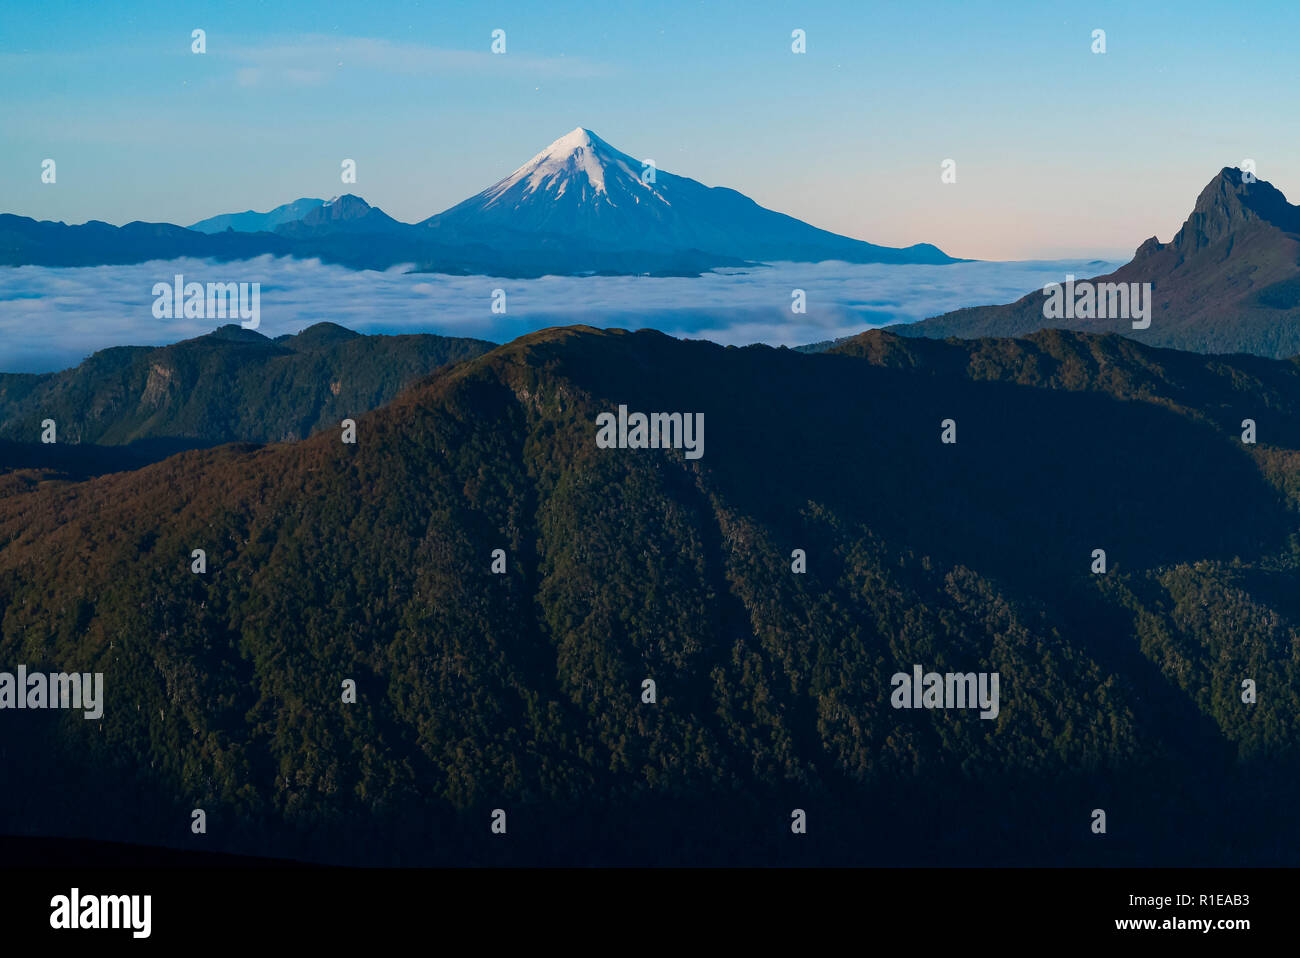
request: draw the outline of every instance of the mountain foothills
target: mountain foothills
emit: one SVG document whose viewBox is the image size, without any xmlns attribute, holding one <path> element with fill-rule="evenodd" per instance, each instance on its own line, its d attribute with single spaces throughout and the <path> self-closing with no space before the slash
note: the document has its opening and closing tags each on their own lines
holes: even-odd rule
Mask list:
<svg viewBox="0 0 1300 958">
<path fill-rule="evenodd" d="M 221 214 L 186 228 L 165 224 L 130 223 L 120 228 L 96 221 L 74 226 L 0 214 L 0 265 L 87 266 L 197 256 L 233 261 L 267 254 L 321 259 L 357 268 L 382 269 L 405 263 L 427 272 L 484 273 L 506 277 L 596 273 L 613 274 L 697 275 L 707 269 L 773 260 L 943 264 L 957 262 L 932 245 L 920 244 L 901 249 L 879 246 L 818 229 L 791 217 L 766 209 L 734 190 L 702 184 L 649 166 L 617 150 L 586 129 L 578 128 L 557 140 L 515 172 L 479 194 L 419 224 L 401 223 L 352 193 L 327 200 L 303 198 L 264 213 Z"/>
<path fill-rule="evenodd" d="M 485 353 L 495 345 L 484 341 L 427 335 L 364 336 L 330 323 L 319 323 L 297 334 L 272 339 L 232 324 L 205 335 L 165 347 L 115 347 L 98 352 L 73 369 L 47 374 L 0 374 L 0 469 L 42 465 L 77 474 L 144 464 L 179 450 L 239 441 L 267 442 L 294 440 L 385 403 L 405 387 L 449 364 Z M 39 442 L 45 420 L 55 420 L 57 442 L 49 445 Z"/>
<path fill-rule="evenodd" d="M 949 337 L 1018 336 L 1046 327 L 1118 333 L 1146 343 L 1206 353 L 1242 352 L 1278 358 L 1300 355 L 1300 206 L 1290 204 L 1276 187 L 1236 169 L 1224 168 L 1202 191 L 1191 214 L 1170 242 L 1162 244 L 1154 236 L 1141 244 L 1131 262 L 1094 283 L 1151 284 L 1153 297 L 1149 328 L 1136 330 L 1128 318 L 1045 319 L 1043 291 L 1036 291 L 1011 304 L 963 309 L 893 330 L 903 336 Z"/>
<path fill-rule="evenodd" d="M 1213 358 L 1152 348 L 1116 336 L 1050 331 L 1017 340 L 925 341 L 872 331 L 818 355 L 574 326 L 532 334 L 427 378 L 358 420 L 355 445 L 327 427 L 298 442 L 187 451 L 143 468 L 72 483 L 11 471 L 0 504 L 0 664 L 104 673 L 103 719 L 39 710 L 0 712 L 0 832 L 57 834 L 349 863 L 1029 863 L 1300 864 L 1300 602 L 1293 584 L 1300 559 L 1300 365 L 1245 356 Z M 1000 711 L 894 709 L 890 676 L 914 669 L 999 674 Z M 598 449 L 596 417 L 619 408 L 703 414 L 703 456 L 674 449 Z M 791 833 L 792 810 L 807 813 L 807 834 Z M 1107 813 L 1106 835 L 1091 832 L 1094 808 Z M 206 550 L 206 573 L 191 572 L 192 550 Z M 1258 443 L 1242 442 L 1243 419 L 1256 422 Z M 202 808 L 208 831 L 191 833 L 192 810 Z M 494 809 L 508 816 L 508 834 L 493 834 Z M 806 573 L 792 571 L 793 550 L 805 551 Z"/>
</svg>

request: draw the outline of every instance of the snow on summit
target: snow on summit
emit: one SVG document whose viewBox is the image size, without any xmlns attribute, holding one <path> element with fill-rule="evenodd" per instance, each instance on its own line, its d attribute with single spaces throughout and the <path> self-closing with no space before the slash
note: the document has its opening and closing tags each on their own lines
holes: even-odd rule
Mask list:
<svg viewBox="0 0 1300 958">
<path fill-rule="evenodd" d="M 573 188 L 587 200 L 600 199 L 613 206 L 618 206 L 606 184 L 606 176 L 612 174 L 633 183 L 667 203 L 651 186 L 642 182 L 640 176 L 640 163 L 617 150 L 586 128 L 578 127 L 553 142 L 512 174 L 484 192 L 483 208 L 491 207 L 508 194 L 517 200 L 529 197 L 540 191 L 550 199 L 557 200 Z M 514 189 L 522 183 L 522 190 Z"/>
<path fill-rule="evenodd" d="M 733 264 L 752 261 L 946 262 L 950 259 L 932 245 L 896 250 L 824 231 L 784 214 L 764 208 L 737 191 L 722 187 L 708 187 L 688 177 L 657 169 L 643 180 L 643 162 L 612 147 L 588 128 L 578 127 L 557 139 L 508 176 L 478 194 L 423 222 L 422 228 L 435 232 L 442 243 L 531 250 L 538 247 L 630 252 L 629 263 L 650 252 L 662 263 L 665 257 L 699 257 Z"/>
</svg>

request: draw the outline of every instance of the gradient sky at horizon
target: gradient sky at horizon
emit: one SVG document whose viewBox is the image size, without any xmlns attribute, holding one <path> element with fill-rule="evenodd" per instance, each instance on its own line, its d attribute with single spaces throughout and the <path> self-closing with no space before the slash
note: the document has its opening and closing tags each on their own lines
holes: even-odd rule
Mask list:
<svg viewBox="0 0 1300 958">
<path fill-rule="evenodd" d="M 1300 75 L 1300 3 L 1270 2 L 1234 7 L 1204 2 L 1095 3 L 951 2 L 933 4 L 791 3 L 525 4 L 516 2 L 204 4 L 142 0 L 110 6 L 50 0 L 0 7 L 0 211 L 69 222 L 147 220 L 186 224 L 218 213 L 270 208 L 298 197 L 355 192 L 401 220 L 421 220 L 489 186 L 576 125 L 590 128 L 618 149 L 709 185 L 723 185 L 820 227 L 893 247 L 930 241 L 955 256 L 991 259 L 1128 256 L 1146 236 L 1168 240 L 1214 173 L 1250 157 L 1263 177 L 1294 198 L 1300 195 L 1300 125 L 1293 120 Z M 359 164 L 356 186 L 341 184 L 338 164 L 347 156 Z M 58 162 L 58 183 L 40 183 L 40 163 L 47 156 Z M 507 30 L 507 54 L 489 53 L 494 28 Z M 1106 29 L 1108 53 L 1091 53 L 1092 29 Z M 790 32 L 806 30 L 808 53 L 790 52 Z M 190 53 L 190 33 L 207 31 L 207 54 Z M 957 162 L 957 184 L 940 183 L 940 162 Z"/>
</svg>

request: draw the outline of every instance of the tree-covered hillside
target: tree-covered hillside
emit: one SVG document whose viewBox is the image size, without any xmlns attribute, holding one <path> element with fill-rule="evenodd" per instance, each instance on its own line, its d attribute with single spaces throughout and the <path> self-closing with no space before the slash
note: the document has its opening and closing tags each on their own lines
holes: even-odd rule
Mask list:
<svg viewBox="0 0 1300 958">
<path fill-rule="evenodd" d="M 319 323 L 298 333 L 273 339 L 232 324 L 203 336 L 164 347 L 119 347 L 99 351 L 76 367 L 54 374 L 0 374 L 0 441 L 39 445 L 45 419 L 55 421 L 59 443 L 125 446 L 164 451 L 239 441 L 265 442 L 300 439 L 322 427 L 382 405 L 407 386 L 448 364 L 481 355 L 494 346 L 486 341 L 426 335 L 364 336 L 330 323 Z"/>
<path fill-rule="evenodd" d="M 678 341 L 662 335 L 575 327 L 538 332 L 461 364 L 358 419 L 355 445 L 329 424 L 298 443 L 189 451 L 141 469 L 72 483 L 11 474 L 0 498 L 0 666 L 104 672 L 107 703 L 102 721 L 42 710 L 0 715 L 0 831 L 91 836 L 243 853 L 367 863 L 1299 863 L 1300 603 L 1296 598 L 1300 455 L 1294 363 L 1190 356 L 1072 332 L 949 344 L 870 333 L 823 355 Z M 916 665 L 935 672 L 998 672 L 1000 711 L 893 708 L 891 677 Z M 625 404 L 629 411 L 704 414 L 703 457 L 675 449 L 598 449 L 596 417 Z M 207 834 L 190 833 L 192 809 L 206 810 Z M 494 808 L 508 815 L 507 835 L 490 831 Z M 807 834 L 791 832 L 792 810 L 807 812 Z M 1107 834 L 1092 833 L 1093 809 L 1106 810 Z M 1258 443 L 1242 443 L 1245 418 L 1257 421 Z M 205 550 L 206 573 L 192 572 L 193 549 Z M 1242 681 L 1255 682 L 1257 702 L 1242 702 Z"/>
</svg>

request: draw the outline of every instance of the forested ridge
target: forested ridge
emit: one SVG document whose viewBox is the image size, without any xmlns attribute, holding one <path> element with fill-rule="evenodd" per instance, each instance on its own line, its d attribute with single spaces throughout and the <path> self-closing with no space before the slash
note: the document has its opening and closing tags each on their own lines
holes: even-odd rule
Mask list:
<svg viewBox="0 0 1300 958">
<path fill-rule="evenodd" d="M 300 442 L 192 450 L 139 469 L 73 483 L 16 470 L 0 480 L 0 666 L 104 672 L 105 717 L 39 711 L 0 713 L 0 831 L 84 836 L 315 860 L 376 863 L 1298 863 L 1300 779 L 1300 605 L 1295 596 L 1300 463 L 1296 363 L 1157 350 L 1117 337 L 1046 331 L 1020 340 L 930 341 L 869 332 L 822 354 L 675 340 L 657 333 L 571 327 L 532 334 L 457 365 L 357 419 L 355 446 L 329 424 Z M 1001 713 L 892 709 L 890 676 L 912 669 L 1001 674 Z M 705 414 L 704 457 L 690 461 L 681 450 L 596 448 L 595 417 L 617 408 Z M 510 815 L 506 837 L 488 831 L 494 808 Z M 208 834 L 190 834 L 192 808 L 208 812 Z M 1089 832 L 1092 809 L 1107 810 L 1107 835 Z M 808 834 L 791 834 L 793 808 L 808 811 Z M 1244 418 L 1257 421 L 1258 443 L 1241 442 Z M 207 573 L 190 572 L 193 549 L 206 550 Z M 341 702 L 342 680 L 357 681 L 357 703 Z M 955 420 L 956 444 L 940 443 L 942 420 Z M 1242 680 L 1258 684 L 1258 702 L 1241 702 Z M 792 550 L 806 551 L 807 573 L 792 573 Z M 1090 571 L 1096 548 L 1107 551 L 1106 574 Z M 492 550 L 505 550 L 506 573 L 492 574 Z M 657 702 L 642 702 L 644 679 L 656 681 Z"/>
<path fill-rule="evenodd" d="M 76 367 L 56 373 L 32 374 L 0 373 L 0 443 L 39 444 L 44 420 L 55 420 L 58 441 L 66 445 L 129 446 L 154 459 L 178 449 L 239 441 L 269 442 L 301 439 L 323 426 L 384 404 L 403 389 L 445 365 L 486 353 L 494 344 L 481 340 L 428 335 L 362 335 L 332 323 L 318 323 L 296 334 L 270 338 L 232 324 L 202 336 L 163 347 L 117 347 L 98 351 Z M 58 451 L 35 449 L 58 465 Z"/>
</svg>

